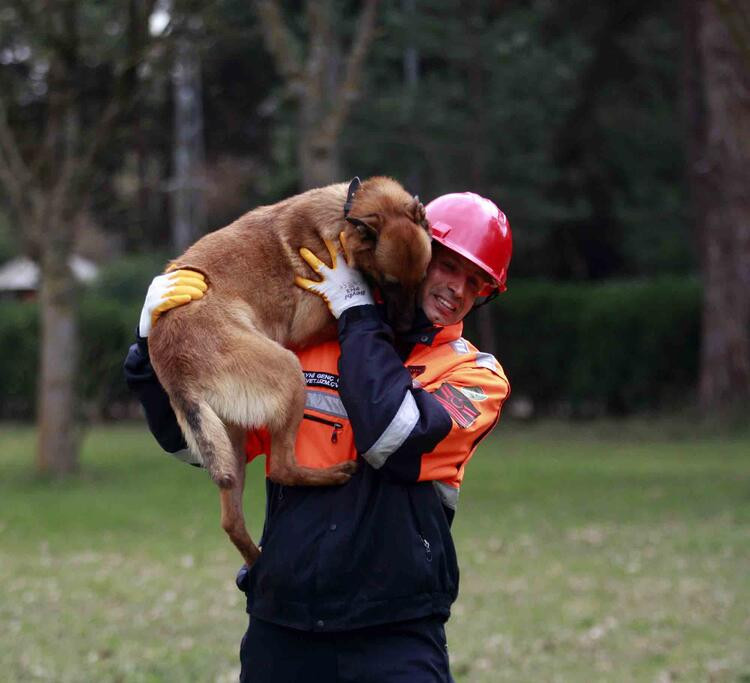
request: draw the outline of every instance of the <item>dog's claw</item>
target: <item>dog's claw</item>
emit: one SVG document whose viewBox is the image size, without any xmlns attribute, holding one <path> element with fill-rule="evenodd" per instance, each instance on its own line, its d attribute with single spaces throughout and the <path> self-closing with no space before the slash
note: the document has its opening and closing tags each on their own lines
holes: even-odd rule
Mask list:
<svg viewBox="0 0 750 683">
<path fill-rule="evenodd" d="M 356 461 L 352 460 L 345 463 L 343 463 L 343 469 L 349 473 L 353 475 L 356 471 L 358 466 Z"/>
<path fill-rule="evenodd" d="M 333 481 L 336 484 L 344 484 L 348 482 L 357 469 L 357 465 L 356 461 L 348 461 L 331 467 L 330 469 Z"/>
</svg>

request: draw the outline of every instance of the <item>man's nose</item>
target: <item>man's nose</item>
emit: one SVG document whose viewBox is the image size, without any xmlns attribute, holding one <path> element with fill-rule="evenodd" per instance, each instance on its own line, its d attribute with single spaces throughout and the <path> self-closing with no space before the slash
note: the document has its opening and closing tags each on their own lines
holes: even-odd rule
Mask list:
<svg viewBox="0 0 750 683">
<path fill-rule="evenodd" d="M 465 283 L 465 278 L 460 276 L 455 276 L 448 282 L 448 286 L 454 295 L 458 297 L 462 297 L 464 293 Z"/>
</svg>

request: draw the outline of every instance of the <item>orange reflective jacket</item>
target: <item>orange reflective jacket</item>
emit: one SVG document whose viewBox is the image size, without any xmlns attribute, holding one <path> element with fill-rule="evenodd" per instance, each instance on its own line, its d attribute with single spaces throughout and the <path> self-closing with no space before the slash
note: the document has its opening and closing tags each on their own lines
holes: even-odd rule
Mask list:
<svg viewBox="0 0 750 683">
<path fill-rule="evenodd" d="M 449 507 L 455 508 L 466 464 L 480 442 L 497 423 L 502 405 L 511 390 L 502 367 L 492 355 L 480 352 L 469 342 L 461 337 L 462 323 L 440 329 L 430 344 L 416 343 L 404 364 L 412 376 L 412 391 L 426 391 L 436 399 L 450 416 L 452 425 L 449 432 L 432 451 L 422 456 L 418 481 L 433 481 L 443 503 Z M 307 392 L 304 418 L 298 432 L 296 443 L 296 457 L 299 464 L 312 467 L 324 467 L 357 457 L 351 425 L 338 393 L 338 366 L 340 351 L 339 342 L 331 341 L 301 351 L 298 355 L 304 371 Z M 269 453 L 269 438 L 265 429 L 248 433 L 246 444 L 248 460 L 261 453 Z"/>
</svg>

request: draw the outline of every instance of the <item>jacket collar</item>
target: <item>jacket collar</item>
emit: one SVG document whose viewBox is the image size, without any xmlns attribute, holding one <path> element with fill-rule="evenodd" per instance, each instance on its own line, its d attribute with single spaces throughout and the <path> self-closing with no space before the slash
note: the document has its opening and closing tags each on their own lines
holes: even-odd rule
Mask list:
<svg viewBox="0 0 750 683">
<path fill-rule="evenodd" d="M 417 308 L 414 323 L 411 330 L 399 336 L 402 343 L 417 344 L 417 343 L 430 346 L 447 343 L 456 340 L 461 336 L 463 329 L 463 322 L 458 323 L 446 326 L 436 326 L 431 323 L 421 308 Z"/>
</svg>

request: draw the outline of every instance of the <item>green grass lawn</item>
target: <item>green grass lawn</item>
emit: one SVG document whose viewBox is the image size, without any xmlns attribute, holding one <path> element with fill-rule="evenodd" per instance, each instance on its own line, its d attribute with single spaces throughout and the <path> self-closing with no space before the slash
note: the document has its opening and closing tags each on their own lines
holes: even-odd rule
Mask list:
<svg viewBox="0 0 750 683">
<path fill-rule="evenodd" d="M 461 569 L 461 592 L 448 628 L 453 673 L 458 683 L 508 681 L 725 681 L 750 682 L 750 436 L 701 435 L 670 423 L 625 423 L 502 425 L 470 463 L 454 527 Z M 234 681 L 238 674 L 237 648 L 246 624 L 243 596 L 232 583 L 241 559 L 218 526 L 218 495 L 204 473 L 162 454 L 141 425 L 96 428 L 85 440 L 81 475 L 67 482 L 40 481 L 32 475 L 33 434 L 30 429 L 0 424 L 0 680 L 69 682 Z M 263 514 L 262 462 L 252 464 L 245 503 L 252 532 L 258 538 Z"/>
</svg>

